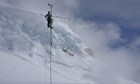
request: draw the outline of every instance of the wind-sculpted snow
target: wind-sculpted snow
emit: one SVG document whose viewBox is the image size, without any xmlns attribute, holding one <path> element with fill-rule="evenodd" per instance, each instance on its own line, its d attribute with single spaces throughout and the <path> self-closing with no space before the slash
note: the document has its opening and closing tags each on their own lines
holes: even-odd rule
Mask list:
<svg viewBox="0 0 140 84">
<path fill-rule="evenodd" d="M 41 15 L 16 9 L 5 7 L 0 6 L 0 50 L 11 54 L 27 63 L 32 64 L 36 63 L 47 68 L 49 71 L 49 66 L 50 60 L 49 61 L 50 54 L 49 56 L 50 50 L 50 31 L 51 30 L 46 27 L 47 26 L 45 18 Z M 76 81 L 87 82 L 84 80 L 81 81 L 83 73 L 90 73 L 90 71 L 88 68 L 88 66 L 92 65 L 92 61 L 96 60 L 92 57 L 88 55 L 89 54 L 84 51 L 85 48 L 87 48 L 77 35 L 72 31 L 66 23 L 57 21 L 54 21 L 53 38 L 52 43 L 53 41 L 52 52 L 52 60 L 54 67 L 52 67 L 54 74 L 60 75 L 60 77 L 65 78 L 72 81 Z M 65 48 L 69 48 L 74 55 L 75 56 L 71 56 L 70 54 L 64 52 L 63 49 Z M 57 80 L 54 81 L 57 82 Z M 48 80 L 49 82 L 49 77 Z"/>
<path fill-rule="evenodd" d="M 21 20 L 17 17 L 10 18 L 10 19 L 5 16 L 2 16 L 1 14 L 0 19 L 1 23 L 0 24 L 0 30 L 1 28 L 0 34 L 1 38 L 0 43 L 2 50 L 3 48 L 7 49 L 6 48 L 13 51 L 13 50 L 26 51 L 30 50 L 30 49 L 32 45 L 32 43 L 27 39 L 26 38 L 24 34 L 20 28 L 22 26 L 23 22 L 22 20 Z"/>
<path fill-rule="evenodd" d="M 0 34 L 1 38 L 0 42 L 1 46 L 9 49 L 13 51 L 15 50 L 24 51 L 30 51 L 34 45 L 34 42 L 37 42 L 44 46 L 49 46 L 50 42 L 49 35 L 49 29 L 46 28 L 46 23 L 45 18 L 41 16 L 36 14 L 32 14 L 28 13 L 26 15 L 25 11 L 18 12 L 20 11 L 15 9 L 12 11 L 17 11 L 15 12 L 17 13 L 13 12 L 9 14 L 9 11 L 11 11 L 11 9 L 1 7 L 0 18 L 0 24 L 1 32 Z M 53 38 L 53 46 L 56 48 L 60 48 L 62 49 L 68 47 L 74 52 L 80 54 L 82 54 L 82 51 L 81 48 L 77 45 L 81 44 L 83 47 L 83 45 L 80 39 L 74 35 L 72 35 L 73 33 L 66 24 L 62 24 L 60 25 L 56 23 L 55 27 L 54 25 Z M 63 27 L 63 25 L 66 25 L 66 28 Z M 7 11 L 4 10 L 6 9 Z"/>
</svg>

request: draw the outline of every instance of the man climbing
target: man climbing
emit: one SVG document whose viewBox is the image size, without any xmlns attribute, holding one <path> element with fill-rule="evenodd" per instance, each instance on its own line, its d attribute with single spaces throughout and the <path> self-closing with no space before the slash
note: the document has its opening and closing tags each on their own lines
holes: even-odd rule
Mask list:
<svg viewBox="0 0 140 84">
<path fill-rule="evenodd" d="M 48 22 L 47 24 L 48 28 L 49 28 L 53 29 L 52 24 L 53 21 L 51 12 L 49 11 L 48 10 L 48 14 L 45 15 L 45 17 Z"/>
</svg>

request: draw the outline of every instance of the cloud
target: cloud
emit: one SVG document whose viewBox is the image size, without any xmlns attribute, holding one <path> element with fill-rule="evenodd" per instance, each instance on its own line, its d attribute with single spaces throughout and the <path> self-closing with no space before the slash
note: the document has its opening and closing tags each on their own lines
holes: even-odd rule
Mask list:
<svg viewBox="0 0 140 84">
<path fill-rule="evenodd" d="M 138 59 L 140 58 L 138 55 L 139 55 L 139 52 L 136 52 L 140 44 L 138 37 L 135 41 L 130 42 L 130 44 L 118 46 L 114 48 L 115 47 L 109 46 L 113 44 L 116 45 L 123 43 L 127 43 L 128 40 L 127 40 L 121 36 L 121 28 L 117 25 L 113 23 L 107 23 L 103 24 L 95 22 L 86 22 L 82 20 L 76 20 L 73 24 L 74 28 L 73 29 L 89 47 L 92 48 L 93 51 L 96 58 L 100 61 L 99 64 L 96 65 L 96 68 L 90 66 L 91 70 L 93 70 L 93 74 L 90 73 L 90 74 L 85 73 L 84 76 L 86 78 L 95 81 L 100 84 L 124 84 L 124 82 L 128 82 L 126 83 L 128 84 L 133 81 L 138 82 L 138 78 L 140 78 L 140 75 L 135 75 L 138 74 L 139 74 L 140 68 Z"/>
<path fill-rule="evenodd" d="M 90 0 L 88 1 L 82 0 L 78 3 L 80 3 L 79 8 L 76 12 L 75 10 L 76 13 L 75 13 L 77 17 L 81 17 L 85 19 L 86 21 L 88 17 L 88 20 L 93 20 L 98 21 L 100 18 L 100 21 L 113 21 L 117 23 L 121 26 L 123 26 L 131 28 L 139 28 L 140 26 L 138 22 L 140 21 L 140 9 L 139 11 L 140 5 L 139 6 L 140 2 L 139 0 L 132 0 L 134 1 L 130 0 L 105 0 L 107 1 L 101 0 Z"/>
<path fill-rule="evenodd" d="M 136 38 L 135 39 L 129 47 L 132 49 L 137 50 L 135 49 L 139 50 L 140 48 L 140 37 Z"/>
</svg>

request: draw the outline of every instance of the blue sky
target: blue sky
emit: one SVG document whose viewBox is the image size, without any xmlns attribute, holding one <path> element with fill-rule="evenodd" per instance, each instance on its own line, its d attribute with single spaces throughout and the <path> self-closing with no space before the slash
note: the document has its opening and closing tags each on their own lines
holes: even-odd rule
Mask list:
<svg viewBox="0 0 140 84">
<path fill-rule="evenodd" d="M 79 9 L 74 12 L 76 12 L 75 15 L 77 17 L 83 18 L 86 21 L 95 21 L 99 23 L 113 22 L 114 23 L 118 25 L 119 25 L 122 30 L 122 36 L 127 39 L 132 40 L 136 37 L 139 36 L 140 36 L 140 9 L 139 11 L 140 5 L 140 1 L 138 0 L 80 0 L 80 2 Z"/>
</svg>

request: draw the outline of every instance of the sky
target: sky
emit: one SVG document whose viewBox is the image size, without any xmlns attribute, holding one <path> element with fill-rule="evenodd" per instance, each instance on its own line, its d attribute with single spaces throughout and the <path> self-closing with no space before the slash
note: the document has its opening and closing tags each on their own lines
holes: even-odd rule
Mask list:
<svg viewBox="0 0 140 84">
<path fill-rule="evenodd" d="M 140 58 L 139 54 L 140 46 L 140 23 L 139 25 L 140 19 L 140 1 L 138 0 L 1 0 L 1 5 L 4 5 L 24 10 L 32 12 L 39 14 L 41 13 L 45 14 L 49 10 L 47 4 L 50 3 L 54 5 L 54 15 L 69 17 L 72 19 L 67 23 L 71 28 L 74 31 L 79 35 L 82 40 L 87 46 L 93 50 L 95 57 L 105 64 L 98 67 L 99 71 L 96 81 L 100 83 L 101 84 L 103 83 L 108 84 L 122 84 L 117 81 L 116 82 L 114 76 L 118 75 L 117 76 L 140 83 L 140 68 L 139 63 L 140 63 L 138 59 Z M 85 74 L 85 77 L 89 79 L 94 81 L 95 79 L 94 75 L 89 74 Z M 106 65 L 106 68 L 102 67 Z"/>
<path fill-rule="evenodd" d="M 79 11 L 76 11 L 76 16 L 82 18 L 87 21 L 95 21 L 101 23 L 112 22 L 120 26 L 123 31 L 122 34 L 124 37 L 130 40 L 133 40 L 133 38 L 139 36 L 140 34 L 140 28 L 139 30 L 140 24 L 139 25 L 140 19 L 140 9 L 139 11 L 140 5 L 139 6 L 140 2 L 139 0 L 104 0 L 106 1 L 102 0 L 90 0 L 86 1 L 84 0 L 80 0 L 80 7 Z"/>
</svg>

